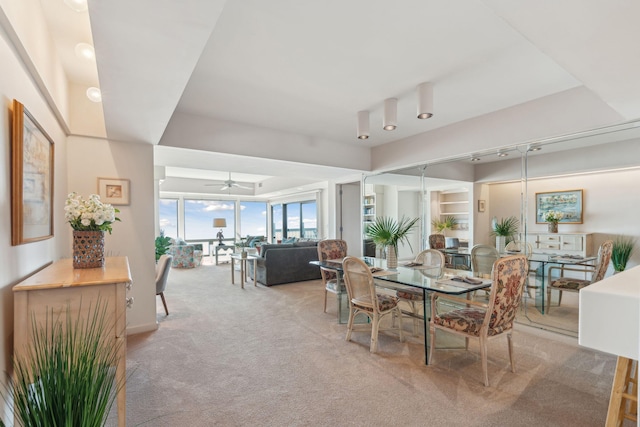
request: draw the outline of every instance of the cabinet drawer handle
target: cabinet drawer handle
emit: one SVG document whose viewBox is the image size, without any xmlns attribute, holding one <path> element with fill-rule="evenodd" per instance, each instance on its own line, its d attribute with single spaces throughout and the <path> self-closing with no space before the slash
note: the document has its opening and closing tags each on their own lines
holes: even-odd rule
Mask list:
<svg viewBox="0 0 640 427">
<path fill-rule="evenodd" d="M 126 288 L 127 290 L 131 290 L 132 288 L 132 282 L 130 282 L 126 284 Z"/>
<path fill-rule="evenodd" d="M 126 300 L 126 304 L 128 308 L 131 308 L 134 302 L 134 297 L 127 297 Z"/>
</svg>

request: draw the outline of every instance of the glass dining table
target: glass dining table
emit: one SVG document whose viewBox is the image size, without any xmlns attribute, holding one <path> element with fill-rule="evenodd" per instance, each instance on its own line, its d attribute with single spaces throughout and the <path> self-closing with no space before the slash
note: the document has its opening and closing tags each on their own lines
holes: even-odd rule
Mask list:
<svg viewBox="0 0 640 427">
<path fill-rule="evenodd" d="M 472 272 L 465 270 L 444 269 L 442 275 L 433 275 L 433 268 L 426 268 L 420 265 L 407 266 L 400 263 L 396 269 L 386 269 L 386 260 L 378 258 L 366 257 L 362 258 L 374 271 L 373 276 L 377 286 L 386 289 L 395 290 L 411 288 L 422 290 L 423 302 L 423 308 L 425 364 L 428 364 L 428 326 L 430 311 L 430 307 L 428 295 L 432 292 L 436 292 L 453 295 L 469 294 L 474 291 L 488 288 L 492 283 L 490 279 L 481 279 L 479 283 L 468 283 L 462 280 L 465 277 L 472 277 Z M 336 271 L 338 281 L 342 280 L 343 275 L 342 260 L 312 261 L 310 263 L 317 266 Z M 338 297 L 338 323 L 346 323 L 348 319 L 348 304 L 346 292 L 339 292 Z M 340 282 L 336 288 L 341 289 Z"/>
</svg>

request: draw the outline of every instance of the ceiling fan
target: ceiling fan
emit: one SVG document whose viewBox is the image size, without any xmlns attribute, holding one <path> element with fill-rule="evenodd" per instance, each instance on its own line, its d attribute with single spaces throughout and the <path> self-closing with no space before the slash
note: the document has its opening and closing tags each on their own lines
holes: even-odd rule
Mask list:
<svg viewBox="0 0 640 427">
<path fill-rule="evenodd" d="M 224 181 L 223 180 L 223 185 L 220 189 L 220 191 L 222 191 L 233 188 L 239 188 L 243 189 L 252 190 L 252 188 L 238 184 L 237 182 L 231 179 L 231 174 L 229 171 L 229 179 Z M 205 186 L 214 186 L 219 185 L 221 184 L 205 184 Z"/>
</svg>

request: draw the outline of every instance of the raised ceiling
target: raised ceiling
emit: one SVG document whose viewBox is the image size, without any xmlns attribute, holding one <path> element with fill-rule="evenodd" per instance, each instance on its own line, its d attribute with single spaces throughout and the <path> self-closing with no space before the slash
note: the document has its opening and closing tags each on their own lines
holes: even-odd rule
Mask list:
<svg viewBox="0 0 640 427">
<path fill-rule="evenodd" d="M 525 1 L 521 0 L 464 0 L 452 2 L 429 0 L 329 0 L 318 2 L 287 0 L 192 0 L 185 2 L 148 0 L 88 1 L 108 137 L 118 140 L 158 144 L 176 113 L 362 147 L 375 147 L 576 88 L 584 87 L 623 121 L 640 117 L 640 60 L 638 52 L 640 3 L 622 0 Z M 428 81 L 434 84 L 434 117 L 425 121 L 415 118 L 416 100 L 415 85 Z M 398 97 L 398 129 L 392 132 L 382 131 L 382 106 L 384 98 Z M 364 142 L 356 138 L 356 113 L 360 110 L 371 110 L 371 137 Z"/>
</svg>

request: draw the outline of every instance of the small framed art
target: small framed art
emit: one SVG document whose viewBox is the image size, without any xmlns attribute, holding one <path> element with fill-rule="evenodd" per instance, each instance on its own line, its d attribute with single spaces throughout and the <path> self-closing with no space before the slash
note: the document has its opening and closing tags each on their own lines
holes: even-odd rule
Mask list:
<svg viewBox="0 0 640 427">
<path fill-rule="evenodd" d="M 102 202 L 114 205 L 130 205 L 130 181 L 127 179 L 103 178 L 98 178 L 98 193 Z"/>
</svg>

